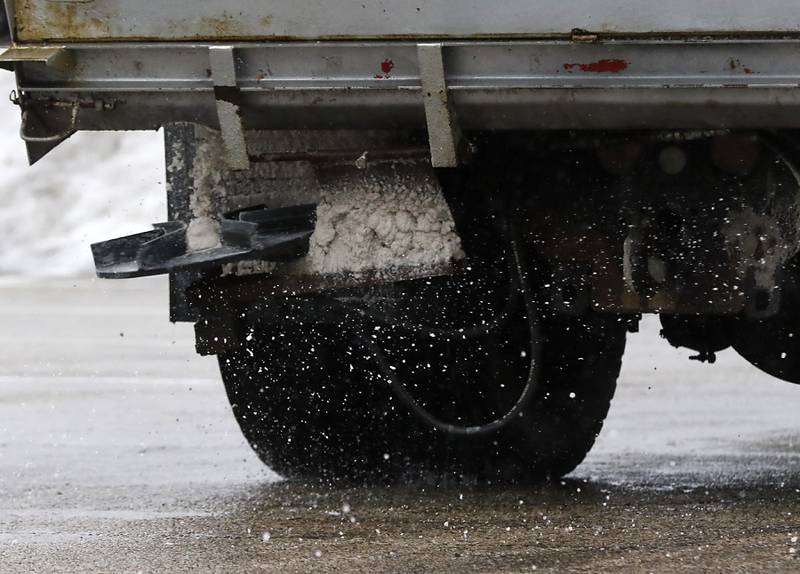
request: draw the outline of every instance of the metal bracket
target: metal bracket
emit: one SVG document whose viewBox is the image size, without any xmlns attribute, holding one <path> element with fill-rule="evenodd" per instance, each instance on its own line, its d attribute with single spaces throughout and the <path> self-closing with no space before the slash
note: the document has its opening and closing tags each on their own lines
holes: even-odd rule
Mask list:
<svg viewBox="0 0 800 574">
<path fill-rule="evenodd" d="M 227 155 L 226 160 L 231 170 L 247 170 L 250 166 L 241 113 L 241 94 L 237 85 L 234 52 L 233 46 L 210 46 L 209 51 L 209 59 L 218 116 L 221 134 Z"/>
<path fill-rule="evenodd" d="M 20 131 L 20 138 L 27 143 L 59 143 L 70 137 L 76 130 L 79 105 L 76 101 L 71 107 L 70 117 L 68 126 L 61 131 L 53 134 L 49 133 L 45 135 L 32 135 L 28 129 L 31 123 L 31 113 L 27 110 L 23 110 Z"/>
<path fill-rule="evenodd" d="M 450 103 L 446 80 L 441 42 L 417 45 L 419 69 L 431 152 L 431 160 L 433 167 L 457 167 L 460 162 L 461 151 L 465 148 L 463 136 L 454 111 Z"/>
<path fill-rule="evenodd" d="M 26 99 L 24 93 L 18 96 L 12 93 L 16 98 L 16 102 L 22 109 L 22 114 L 19 135 L 26 145 L 29 164 L 33 165 L 76 132 L 78 128 L 79 102 L 32 102 Z"/>
<path fill-rule="evenodd" d="M 0 54 L 0 68 L 11 71 L 15 71 L 15 65 L 19 63 L 39 63 L 64 73 L 70 72 L 75 67 L 75 59 L 73 54 L 68 50 L 63 47 L 13 47 Z"/>
</svg>

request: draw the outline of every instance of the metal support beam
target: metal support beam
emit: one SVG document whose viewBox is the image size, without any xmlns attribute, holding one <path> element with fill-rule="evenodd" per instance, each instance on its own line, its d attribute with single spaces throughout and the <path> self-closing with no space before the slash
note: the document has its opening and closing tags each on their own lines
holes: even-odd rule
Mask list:
<svg viewBox="0 0 800 574">
<path fill-rule="evenodd" d="M 463 137 L 455 114 L 450 102 L 446 81 L 443 56 L 441 43 L 418 44 L 418 56 L 419 68 L 430 146 L 432 166 L 437 168 L 458 167 L 460 151 L 463 147 Z"/>
<path fill-rule="evenodd" d="M 5 69 L 10 71 L 14 71 L 17 64 L 36 63 L 44 65 L 52 69 L 65 74 L 71 72 L 75 66 L 74 54 L 63 47 L 58 46 L 52 47 L 38 47 L 13 47 L 0 54 L 0 68 Z"/>
<path fill-rule="evenodd" d="M 226 159 L 229 167 L 233 170 L 247 170 L 250 166 L 241 114 L 241 95 L 237 83 L 236 67 L 234 56 L 234 48 L 230 46 L 210 46 L 209 51 L 209 59 L 220 129 L 227 155 Z"/>
</svg>

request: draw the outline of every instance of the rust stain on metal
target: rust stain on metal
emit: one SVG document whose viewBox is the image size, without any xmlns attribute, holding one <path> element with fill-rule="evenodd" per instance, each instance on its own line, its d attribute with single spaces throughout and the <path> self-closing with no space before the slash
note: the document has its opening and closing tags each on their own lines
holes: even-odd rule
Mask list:
<svg viewBox="0 0 800 574">
<path fill-rule="evenodd" d="M 369 40 L 395 41 L 478 40 L 555 40 L 597 42 L 616 40 L 657 39 L 661 40 L 728 39 L 779 39 L 800 38 L 799 31 L 751 30 L 726 30 L 680 31 L 667 29 L 656 32 L 631 32 L 602 26 L 597 30 L 578 30 L 535 33 L 523 32 L 502 32 L 488 33 L 477 30 L 453 33 L 405 32 L 339 34 L 333 33 L 321 33 L 312 35 L 269 33 L 286 29 L 289 23 L 276 20 L 272 13 L 256 16 L 255 21 L 245 22 L 239 14 L 222 12 L 204 20 L 192 16 L 192 2 L 187 5 L 187 17 L 153 25 L 147 22 L 132 21 L 124 9 L 119 11 L 104 7 L 110 4 L 102 0 L 15 0 L 14 7 L 17 36 L 20 42 L 36 42 L 57 41 L 61 43 L 87 41 L 99 42 L 194 41 L 251 41 L 270 42 L 293 41 L 346 41 Z M 612 72 L 616 70 L 590 70 L 586 71 Z M 156 10 L 159 3 L 150 2 Z M 594 63 L 603 67 L 602 61 Z M 593 64 L 583 64 L 592 69 Z"/>
<path fill-rule="evenodd" d="M 565 63 L 563 66 L 566 71 L 571 72 L 578 68 L 581 72 L 593 73 L 618 73 L 622 72 L 628 68 L 629 64 L 626 60 L 618 59 L 602 59 L 597 61 L 589 63 Z"/>
<path fill-rule="evenodd" d="M 111 35 L 110 23 L 112 20 L 108 15 L 101 13 L 94 8 L 93 0 L 86 2 L 61 2 L 49 1 L 43 4 L 34 2 L 30 0 L 22 0 L 17 9 L 17 31 L 21 40 L 61 38 L 87 38 Z"/>
<path fill-rule="evenodd" d="M 168 23 L 174 32 L 170 34 L 128 33 L 112 26 L 120 18 L 112 14 L 99 14 L 93 19 L 94 29 L 79 22 L 75 25 L 66 27 L 60 22 L 42 18 L 37 7 L 43 2 L 58 3 L 58 0 L 17 0 L 15 8 L 17 37 L 20 42 L 58 41 L 62 43 L 86 41 L 99 42 L 162 42 L 195 41 L 287 42 L 292 41 L 360 41 L 371 40 L 394 41 L 462 41 L 493 40 L 570 41 L 574 40 L 572 33 L 557 32 L 539 33 L 518 32 L 445 34 L 437 33 L 335 34 L 302 35 L 247 32 L 224 23 L 221 29 L 229 29 L 227 33 L 218 36 L 214 29 L 192 28 L 198 22 L 178 21 Z M 800 32 L 777 32 L 773 30 L 730 31 L 720 30 L 710 30 L 702 33 L 670 30 L 655 32 L 630 32 L 610 30 L 591 31 L 593 41 L 600 42 L 610 40 L 656 40 L 671 41 L 675 40 L 744 39 L 762 40 L 771 39 L 800 39 Z M 275 24 L 272 15 L 263 17 L 260 21 L 266 28 Z M 94 0 L 85 2 L 61 2 L 79 6 L 91 6 Z"/>
<path fill-rule="evenodd" d="M 227 36 L 236 34 L 236 22 L 233 16 L 225 12 L 218 17 L 201 18 L 198 23 L 199 27 L 198 32 L 202 34 L 207 34 L 213 36 Z M 176 30 L 186 23 L 176 23 L 172 25 Z"/>
<path fill-rule="evenodd" d="M 729 59 L 728 66 L 731 71 L 741 70 L 745 74 L 749 75 L 754 73 L 754 70 L 752 68 L 742 65 L 741 59 L 731 57 Z"/>
</svg>

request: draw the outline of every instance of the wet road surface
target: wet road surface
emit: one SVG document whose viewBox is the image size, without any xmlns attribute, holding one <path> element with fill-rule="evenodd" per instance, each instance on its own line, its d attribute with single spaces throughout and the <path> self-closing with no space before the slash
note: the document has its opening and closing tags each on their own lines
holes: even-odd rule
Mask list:
<svg viewBox="0 0 800 574">
<path fill-rule="evenodd" d="M 523 488 L 411 484 L 378 489 L 282 482 L 255 459 L 236 428 L 212 359 L 194 356 L 191 326 L 167 323 L 166 283 L 156 280 L 115 283 L 76 281 L 0 283 L 0 572 L 406 572 L 561 572 L 800 571 L 800 388 L 763 376 L 729 351 L 712 366 L 687 361 L 688 353 L 674 350 L 658 339 L 656 323 L 646 322 L 640 334 L 631 336 L 618 392 L 603 434 L 585 463 L 560 484 Z"/>
</svg>

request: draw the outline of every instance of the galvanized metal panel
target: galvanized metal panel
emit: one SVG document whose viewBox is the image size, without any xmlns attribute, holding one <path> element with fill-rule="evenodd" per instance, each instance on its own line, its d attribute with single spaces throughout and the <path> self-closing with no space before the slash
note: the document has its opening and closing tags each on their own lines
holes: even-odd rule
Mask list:
<svg viewBox="0 0 800 574">
<path fill-rule="evenodd" d="M 164 2 L 149 0 L 18 0 L 15 10 L 18 41 L 169 40 L 303 39 L 454 38 L 526 37 L 564 35 L 577 28 L 610 34 L 790 33 L 800 32 L 800 3 L 796 0 L 591 0 L 506 0 L 500 3 L 481 0 L 428 0 L 422 3 L 403 0 L 293 0 L 171 0 Z"/>
<path fill-rule="evenodd" d="M 560 41 L 454 42 L 443 43 L 444 73 L 450 91 L 482 89 L 500 90 L 566 88 L 586 89 L 648 87 L 658 88 L 699 87 L 743 88 L 800 86 L 800 40 L 684 41 L 647 41 L 643 40 L 584 44 Z M 327 92 L 333 98 L 337 91 L 358 89 L 395 92 L 421 89 L 417 43 L 319 43 L 276 43 L 233 45 L 236 70 L 235 84 L 244 92 L 305 91 Z M 24 67 L 19 86 L 26 91 L 123 92 L 213 91 L 214 82 L 209 64 L 209 45 L 182 44 L 146 44 L 70 45 L 65 49 L 75 64 L 68 73 L 58 68 L 28 64 L 26 59 L 14 60 Z"/>
</svg>

